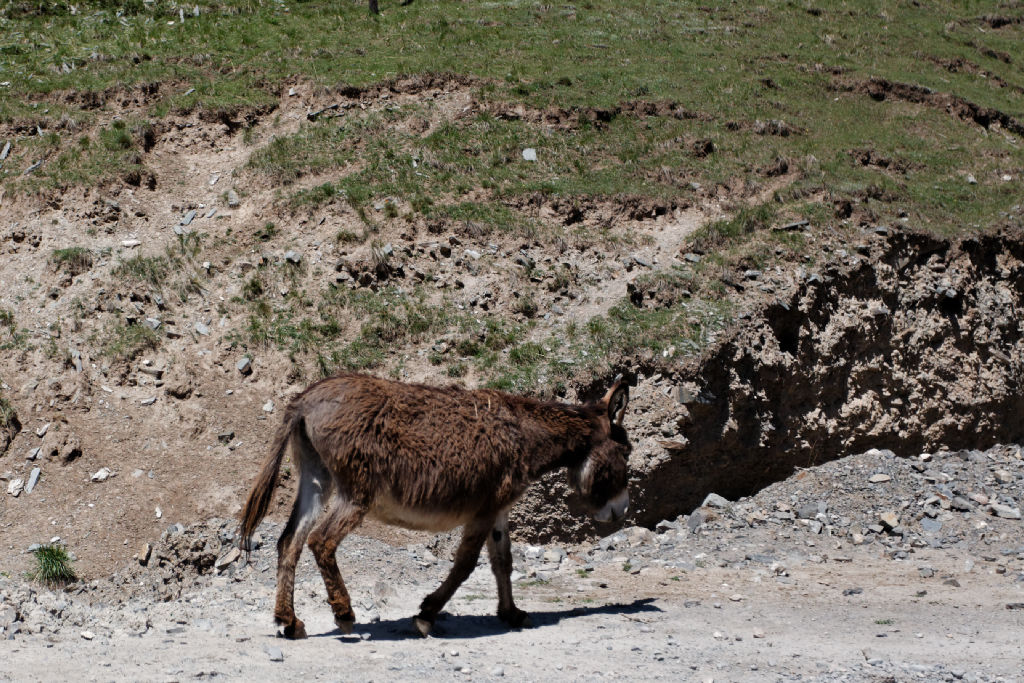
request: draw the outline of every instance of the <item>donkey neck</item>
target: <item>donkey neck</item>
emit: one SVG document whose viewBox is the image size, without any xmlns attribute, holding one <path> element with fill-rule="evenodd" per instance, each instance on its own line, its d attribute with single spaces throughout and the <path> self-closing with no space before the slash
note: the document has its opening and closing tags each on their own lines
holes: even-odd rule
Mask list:
<svg viewBox="0 0 1024 683">
<path fill-rule="evenodd" d="M 532 477 L 539 476 L 562 467 L 578 465 L 589 450 L 596 426 L 592 411 L 585 406 L 553 402 L 531 402 L 522 405 L 524 419 L 521 427 L 531 443 L 528 451 L 530 455 L 529 469 Z"/>
</svg>

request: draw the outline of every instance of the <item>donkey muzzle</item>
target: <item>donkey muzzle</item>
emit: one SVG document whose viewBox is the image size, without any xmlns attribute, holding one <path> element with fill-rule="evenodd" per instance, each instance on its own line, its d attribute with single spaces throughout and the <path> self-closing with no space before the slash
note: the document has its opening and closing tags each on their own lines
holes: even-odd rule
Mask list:
<svg viewBox="0 0 1024 683">
<path fill-rule="evenodd" d="M 606 503 L 594 516 L 596 520 L 602 522 L 613 521 L 617 521 L 623 518 L 628 510 L 629 502 L 629 495 L 627 490 L 624 490 Z"/>
</svg>

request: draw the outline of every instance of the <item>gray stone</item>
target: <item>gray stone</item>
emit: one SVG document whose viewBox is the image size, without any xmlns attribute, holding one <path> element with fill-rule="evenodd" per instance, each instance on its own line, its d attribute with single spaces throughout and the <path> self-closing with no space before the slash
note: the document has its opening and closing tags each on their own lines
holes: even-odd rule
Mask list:
<svg viewBox="0 0 1024 683">
<path fill-rule="evenodd" d="M 232 430 L 225 430 L 217 434 L 218 440 L 222 443 L 226 444 L 230 442 L 234 438 L 235 434 Z"/>
<path fill-rule="evenodd" d="M 282 650 L 277 647 L 269 646 L 264 649 L 271 662 L 284 662 L 284 656 Z"/>
<path fill-rule="evenodd" d="M 241 556 L 241 552 L 238 547 L 233 547 L 215 562 L 215 569 L 222 570 L 238 560 Z"/>
<path fill-rule="evenodd" d="M 959 496 L 955 496 L 950 502 L 951 508 L 958 511 L 969 511 L 973 508 L 968 500 L 964 498 Z"/>
<path fill-rule="evenodd" d="M 920 520 L 922 530 L 928 533 L 936 533 L 940 531 L 942 527 L 942 522 L 936 519 L 926 516 Z"/>
<path fill-rule="evenodd" d="M 210 334 L 210 330 L 208 326 L 201 322 L 196 322 L 194 326 L 195 332 L 200 335 L 204 336 L 208 336 Z"/>
<path fill-rule="evenodd" d="M 537 161 L 537 153 L 535 148 L 526 148 L 522 150 L 522 158 L 526 161 Z"/>
<path fill-rule="evenodd" d="M 41 467 L 34 467 L 31 471 L 28 481 L 24 488 L 24 492 L 27 494 L 31 494 L 38 481 L 41 471 Z"/>
<path fill-rule="evenodd" d="M 236 363 L 236 367 L 239 372 L 244 375 L 248 375 L 252 373 L 252 368 L 251 359 L 247 356 L 242 358 Z"/>
<path fill-rule="evenodd" d="M 990 508 L 995 515 L 1001 518 L 1021 520 L 1021 512 L 1019 508 L 1014 508 L 1008 505 L 996 503 L 991 503 Z"/>
<path fill-rule="evenodd" d="M 161 320 L 155 318 L 147 317 L 144 321 L 144 325 L 149 328 L 155 331 L 161 326 L 162 322 Z"/>
<path fill-rule="evenodd" d="M 238 207 L 240 205 L 240 201 L 239 197 L 237 193 L 233 188 L 227 192 L 227 203 L 229 207 L 234 208 Z"/>
<path fill-rule="evenodd" d="M 297 252 L 293 250 L 288 250 L 284 255 L 285 260 L 291 263 L 295 264 L 299 264 L 302 260 L 302 256 Z"/>
<path fill-rule="evenodd" d="M 805 503 L 798 508 L 797 513 L 798 518 L 805 519 L 814 519 L 819 511 L 819 507 L 817 503 Z"/>
<path fill-rule="evenodd" d="M 704 520 L 702 513 L 695 511 L 687 519 L 687 526 L 690 531 L 694 532 L 703 524 Z"/>
<path fill-rule="evenodd" d="M 716 493 L 709 493 L 705 498 L 700 507 L 709 507 L 721 509 L 727 508 L 731 506 L 731 502 Z"/>
<path fill-rule="evenodd" d="M 7 493 L 15 497 L 19 496 L 23 489 L 23 480 L 20 478 L 15 478 L 8 483 Z"/>
<path fill-rule="evenodd" d="M 197 211 L 193 209 L 187 212 L 182 218 L 179 224 L 183 226 L 188 226 L 193 221 L 196 216 Z"/>
<path fill-rule="evenodd" d="M 0 154 L 0 161 L 5 160 L 8 156 L 12 147 L 11 142 L 7 141 L 4 146 Z"/>
</svg>

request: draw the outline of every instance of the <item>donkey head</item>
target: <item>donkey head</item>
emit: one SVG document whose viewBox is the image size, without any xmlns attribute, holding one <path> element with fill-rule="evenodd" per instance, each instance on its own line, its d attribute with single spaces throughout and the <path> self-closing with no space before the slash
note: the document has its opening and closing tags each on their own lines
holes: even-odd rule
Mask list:
<svg viewBox="0 0 1024 683">
<path fill-rule="evenodd" d="M 628 508 L 629 498 L 627 487 L 628 479 L 628 458 L 632 448 L 622 423 L 628 401 L 628 386 L 620 376 L 602 399 L 595 406 L 597 426 L 590 449 L 580 464 L 570 470 L 570 480 L 598 521 L 620 520 L 624 517 Z"/>
</svg>

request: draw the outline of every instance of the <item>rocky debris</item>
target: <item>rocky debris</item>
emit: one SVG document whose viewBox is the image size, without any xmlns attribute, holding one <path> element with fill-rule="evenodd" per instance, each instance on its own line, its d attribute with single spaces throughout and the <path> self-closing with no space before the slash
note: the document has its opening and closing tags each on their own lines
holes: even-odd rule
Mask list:
<svg viewBox="0 0 1024 683">
<path fill-rule="evenodd" d="M 236 369 L 245 377 L 253 372 L 251 359 L 247 356 L 245 356 L 238 360 L 236 364 Z"/>
</svg>

